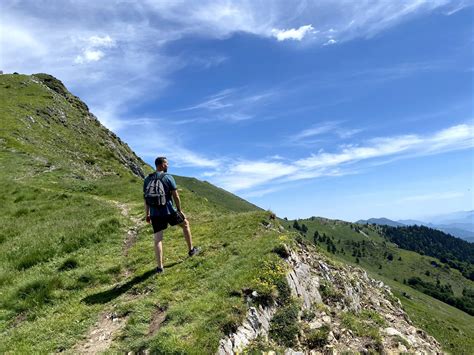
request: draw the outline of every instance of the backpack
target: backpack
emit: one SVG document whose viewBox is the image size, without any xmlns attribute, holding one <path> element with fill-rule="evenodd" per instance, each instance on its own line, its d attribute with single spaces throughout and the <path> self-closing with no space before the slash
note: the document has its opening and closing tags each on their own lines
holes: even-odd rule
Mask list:
<svg viewBox="0 0 474 355">
<path fill-rule="evenodd" d="M 147 205 L 153 207 L 162 207 L 166 205 L 167 199 L 166 189 L 165 185 L 162 180 L 166 174 L 162 174 L 159 178 L 157 173 L 153 173 L 149 175 L 149 180 L 147 185 L 145 189 L 145 195 L 144 195 Z"/>
</svg>

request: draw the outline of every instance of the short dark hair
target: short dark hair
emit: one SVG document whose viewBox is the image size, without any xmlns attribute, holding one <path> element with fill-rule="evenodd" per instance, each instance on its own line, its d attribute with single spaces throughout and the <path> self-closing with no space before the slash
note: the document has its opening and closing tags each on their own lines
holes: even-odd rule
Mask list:
<svg viewBox="0 0 474 355">
<path fill-rule="evenodd" d="M 157 157 L 155 160 L 155 166 L 157 166 L 162 165 L 165 160 L 167 160 L 167 158 L 165 157 Z"/>
</svg>

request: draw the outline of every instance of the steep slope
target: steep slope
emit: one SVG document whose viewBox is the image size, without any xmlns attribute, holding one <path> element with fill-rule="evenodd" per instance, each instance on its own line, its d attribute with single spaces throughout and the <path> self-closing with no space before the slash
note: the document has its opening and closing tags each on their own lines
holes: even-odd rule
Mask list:
<svg viewBox="0 0 474 355">
<path fill-rule="evenodd" d="M 316 244 L 320 251 L 338 260 L 363 267 L 374 277 L 381 279 L 392 287 L 395 295 L 399 296 L 404 306 L 417 325 L 424 329 L 441 341 L 445 349 L 457 353 L 471 353 L 474 349 L 474 343 L 471 338 L 474 333 L 473 317 L 450 306 L 421 293 L 408 285 L 410 279 L 418 279 L 453 293 L 454 297 L 461 298 L 471 293 L 474 288 L 474 283 L 466 278 L 457 270 L 435 258 L 402 249 L 380 235 L 380 227 L 371 225 L 363 226 L 342 221 L 311 217 L 313 218 L 286 222 L 286 226 L 297 231 L 309 241 Z"/>
<path fill-rule="evenodd" d="M 2 125 L 0 133 L 0 251 L 0 352 L 28 353 L 47 352 L 150 351 L 160 353 L 216 353 L 222 339 L 238 330 L 253 307 L 275 307 L 275 317 L 271 319 L 270 346 L 277 350 L 285 349 L 289 333 L 296 348 L 307 351 L 311 348 L 323 350 L 325 343 L 306 344 L 308 336 L 298 334 L 305 326 L 305 314 L 299 305 L 298 294 L 291 290 L 287 276 L 297 267 L 293 261 L 305 247 L 295 242 L 295 235 L 286 231 L 272 215 L 212 185 L 189 178 L 178 178 L 184 210 L 190 221 L 195 242 L 204 249 L 200 255 L 188 259 L 184 241 L 178 228 L 167 229 L 164 243 L 166 273 L 156 276 L 150 226 L 143 222 L 142 177 L 151 171 L 121 140 L 101 125 L 78 98 L 69 93 L 57 78 L 43 75 L 0 75 L 0 104 L 2 108 Z M 389 336 L 380 331 L 380 337 L 358 336 L 367 348 L 375 348 L 379 343 L 399 347 L 400 339 L 394 344 Z M 427 338 L 426 344 L 412 345 L 414 349 L 435 349 L 436 342 Z M 337 292 L 330 306 L 344 305 L 343 295 Z M 318 256 L 313 252 L 314 264 L 304 256 L 309 268 L 317 269 Z M 343 332 L 336 321 L 331 328 L 334 334 Z M 357 278 L 358 272 L 347 268 L 347 274 Z M 321 283 L 318 288 L 322 295 L 328 288 Z M 346 271 L 334 266 L 334 275 Z M 328 342 L 329 332 L 318 337 Z M 348 320 L 354 332 L 358 325 Z M 315 317 L 324 317 L 318 308 Z M 374 285 L 367 284 L 366 292 Z M 286 319 L 287 309 L 292 316 Z"/>
<path fill-rule="evenodd" d="M 98 320 L 99 333 L 107 334 L 107 322 L 113 318 L 114 306 L 126 309 L 127 319 L 153 316 L 157 303 L 139 295 L 142 288 L 155 288 L 157 280 L 151 277 L 154 263 L 150 227 L 143 222 L 142 176 L 151 171 L 120 139 L 101 125 L 78 98 L 70 94 L 59 80 L 42 74 L 33 76 L 19 75 L 0 75 L 0 103 L 2 110 L 2 124 L 0 134 L 0 201 L 0 289 L 1 295 L 0 330 L 2 334 L 1 351 L 56 351 L 77 345 L 80 337 L 87 336 L 88 328 Z M 172 275 L 174 266 L 177 275 L 166 284 L 167 275 L 162 278 L 165 284 L 163 293 L 154 293 L 153 297 L 162 301 L 168 296 L 171 300 L 166 305 L 169 316 L 173 314 L 173 299 L 177 298 L 182 305 L 183 297 L 192 299 L 188 317 L 196 317 L 200 306 L 219 308 L 230 315 L 237 298 L 215 287 L 211 294 L 201 291 L 201 287 L 208 288 L 210 282 L 196 277 L 196 273 L 206 270 L 215 262 L 213 255 L 219 258 L 214 272 L 205 274 L 208 279 L 216 278 L 225 281 L 224 288 L 251 281 L 256 275 L 257 266 L 276 242 L 271 238 L 260 247 L 255 243 L 245 246 L 254 250 L 245 251 L 242 265 L 228 263 L 238 274 L 250 268 L 244 276 L 226 281 L 226 277 L 217 276 L 224 272 L 223 260 L 241 254 L 240 245 L 234 246 L 232 240 L 236 236 L 242 238 L 271 233 L 259 230 L 260 221 L 265 218 L 265 212 L 227 192 L 195 179 L 177 177 L 185 210 L 192 223 L 196 242 L 206 248 L 205 257 L 187 261 L 183 237 L 171 239 L 165 244 L 167 265 Z M 206 341 L 208 333 L 215 334 L 216 349 L 221 324 L 230 322 L 216 314 L 202 314 L 196 324 L 217 318 L 212 328 L 197 337 L 197 341 Z M 182 295 L 175 289 L 180 283 L 190 286 Z M 129 303 L 136 299 L 137 310 L 131 312 Z M 236 216 L 232 211 L 253 211 L 257 211 Z M 179 234 L 177 230 L 170 230 L 167 237 Z M 135 348 L 129 342 L 126 348 Z"/>
<path fill-rule="evenodd" d="M 206 198 L 208 202 L 215 205 L 234 212 L 241 212 L 262 211 L 262 209 L 235 195 L 229 192 L 215 186 L 205 181 L 201 181 L 195 178 L 176 176 L 176 181 L 178 185 L 186 187 L 190 191 Z"/>
<path fill-rule="evenodd" d="M 393 353 L 404 352 L 437 353 L 441 352 L 439 344 L 424 332 L 415 328 L 403 310 L 399 301 L 392 294 L 389 288 L 379 281 L 369 278 L 365 272 L 359 268 L 345 266 L 319 254 L 313 247 L 303 243 L 286 250 L 283 256 L 286 260 L 289 270 L 287 281 L 291 291 L 291 296 L 280 308 L 260 307 L 250 312 L 248 321 L 233 334 L 220 341 L 219 353 L 224 354 L 243 350 L 246 346 L 253 350 L 262 351 L 271 349 L 284 350 L 278 348 L 279 343 L 292 348 L 284 353 L 294 353 L 294 349 L 302 350 L 317 349 L 327 353 L 371 353 Z M 272 339 L 266 341 L 260 336 L 269 332 Z M 294 309 L 303 309 L 299 317 Z M 248 342 L 249 334 L 253 341 Z"/>
</svg>

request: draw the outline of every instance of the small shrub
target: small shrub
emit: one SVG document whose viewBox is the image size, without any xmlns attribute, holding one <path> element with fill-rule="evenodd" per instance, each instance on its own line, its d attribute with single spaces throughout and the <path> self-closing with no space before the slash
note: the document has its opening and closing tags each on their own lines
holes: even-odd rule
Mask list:
<svg viewBox="0 0 474 355">
<path fill-rule="evenodd" d="M 323 325 L 322 327 L 318 329 L 314 329 L 310 330 L 305 333 L 306 341 L 307 346 L 311 349 L 320 348 L 327 344 L 327 341 L 330 330 L 330 327 L 327 325 Z"/>
<path fill-rule="evenodd" d="M 395 341 L 402 344 L 408 349 L 412 348 L 411 347 L 410 343 L 404 338 L 399 335 L 395 335 Z"/>
<path fill-rule="evenodd" d="M 316 314 L 313 309 L 304 309 L 301 315 L 301 319 L 304 321 L 310 321 L 315 318 Z"/>
<path fill-rule="evenodd" d="M 351 312 L 343 312 L 341 318 L 343 326 L 351 330 L 356 335 L 362 337 L 369 337 L 377 342 L 381 342 L 381 337 L 378 328 L 368 321 L 363 319 L 364 315 L 358 314 Z M 365 316 L 367 320 L 367 313 Z"/>
<path fill-rule="evenodd" d="M 229 335 L 236 332 L 238 328 L 243 322 L 245 317 L 244 313 L 239 310 L 226 315 L 222 321 L 220 327 L 224 334 Z"/>
<path fill-rule="evenodd" d="M 252 354 L 258 355 L 262 354 L 267 353 L 270 351 L 274 351 L 279 349 L 275 349 L 275 346 L 273 346 L 266 341 L 263 337 L 259 336 L 258 337 L 250 342 L 245 351 L 245 354 Z M 280 353 L 280 351 L 277 352 Z"/>
<path fill-rule="evenodd" d="M 298 314 L 299 308 L 295 301 L 293 301 L 278 310 L 277 311 L 272 319 L 270 327 L 270 337 L 278 343 L 287 347 L 291 347 L 295 345 L 297 341 L 297 337 L 299 333 L 300 329 L 298 321 Z"/>
<path fill-rule="evenodd" d="M 325 302 L 332 301 L 334 302 L 342 299 L 344 295 L 343 294 L 342 292 L 336 289 L 331 285 L 327 282 L 321 282 L 319 290 L 320 288 L 321 295 L 323 299 Z"/>
<path fill-rule="evenodd" d="M 365 320 L 369 320 L 373 322 L 379 326 L 382 327 L 386 326 L 386 322 L 385 320 L 380 314 L 373 310 L 362 310 L 360 313 L 360 318 Z"/>
<path fill-rule="evenodd" d="M 289 298 L 290 290 L 285 278 L 286 272 L 285 266 L 279 261 L 265 261 L 263 264 L 259 273 L 258 277 L 253 280 L 250 288 L 256 291 L 258 295 L 256 299 L 257 302 L 264 305 L 269 305 L 275 302 L 282 304 Z"/>
</svg>

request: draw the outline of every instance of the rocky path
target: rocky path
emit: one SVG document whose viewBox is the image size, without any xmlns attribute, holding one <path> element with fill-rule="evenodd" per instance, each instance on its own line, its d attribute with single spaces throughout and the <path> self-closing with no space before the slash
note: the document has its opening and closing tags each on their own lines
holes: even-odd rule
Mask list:
<svg viewBox="0 0 474 355">
<path fill-rule="evenodd" d="M 94 354 L 106 351 L 112 343 L 115 337 L 119 332 L 126 325 L 127 317 L 119 318 L 115 312 L 105 312 L 100 315 L 98 322 L 90 329 L 86 338 L 77 344 L 71 349 L 73 353 L 86 354 Z"/>
<path fill-rule="evenodd" d="M 109 349 L 114 339 L 125 326 L 129 317 L 119 317 L 116 312 L 109 310 L 101 313 L 97 322 L 89 330 L 84 340 L 80 341 L 71 349 L 73 353 L 88 354 L 94 354 L 103 352 Z M 129 251 L 137 241 L 138 231 L 144 222 L 138 217 L 131 215 L 130 210 L 130 206 L 124 203 L 118 201 L 99 198 L 98 199 L 113 205 L 120 210 L 121 214 L 133 223 L 128 229 L 125 234 L 123 242 L 123 256 L 127 257 Z M 123 278 L 129 278 L 132 274 L 129 269 L 124 269 Z M 157 325 L 159 328 L 160 321 Z"/>
</svg>

